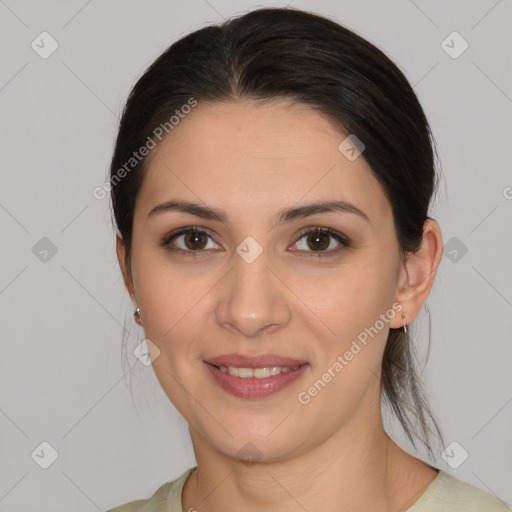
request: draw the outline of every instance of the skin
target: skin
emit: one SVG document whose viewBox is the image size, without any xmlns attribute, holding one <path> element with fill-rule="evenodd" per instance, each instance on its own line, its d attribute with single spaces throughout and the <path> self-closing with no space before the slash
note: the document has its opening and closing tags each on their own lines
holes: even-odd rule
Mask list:
<svg viewBox="0 0 512 512">
<path fill-rule="evenodd" d="M 391 206 L 363 156 L 351 162 L 337 148 L 347 136 L 308 106 L 278 101 L 261 105 L 246 100 L 228 103 L 200 103 L 155 149 L 137 200 L 134 215 L 131 261 L 127 261 L 122 238 L 117 239 L 117 254 L 127 289 L 141 310 L 144 333 L 160 351 L 152 366 L 168 397 L 188 422 L 198 467 L 187 480 L 182 494 L 183 510 L 214 511 L 322 510 L 327 511 L 399 511 L 411 507 L 437 475 L 436 470 L 400 448 L 384 431 L 380 411 L 380 368 L 389 328 L 402 328 L 404 320 L 398 312 L 306 406 L 298 402 L 297 395 L 311 386 L 348 349 L 355 338 L 395 304 L 402 305 L 406 325 L 413 321 L 429 295 L 443 250 L 439 225 L 430 219 L 425 223 L 422 248 L 402 259 L 394 230 Z M 235 397 L 220 388 L 202 362 L 209 357 L 228 353 L 259 354 L 274 353 L 310 362 L 305 374 L 285 389 L 260 401 Z M 346 200 L 365 212 L 369 221 L 347 212 L 318 213 L 274 227 L 278 210 L 326 200 Z M 224 210 L 228 224 L 174 211 L 148 216 L 153 207 L 170 200 L 188 201 Z M 182 235 L 169 244 L 189 253 L 171 252 L 159 244 L 165 235 L 178 228 L 196 226 L 205 229 L 212 238 L 203 239 L 200 257 Z M 329 227 L 349 238 L 352 246 L 346 247 L 327 235 L 322 240 L 328 249 L 321 258 L 302 230 L 319 226 Z M 250 235 L 264 251 L 250 264 L 236 253 L 237 246 Z M 257 447 L 259 461 L 248 465 L 238 452 L 249 443 Z"/>
</svg>

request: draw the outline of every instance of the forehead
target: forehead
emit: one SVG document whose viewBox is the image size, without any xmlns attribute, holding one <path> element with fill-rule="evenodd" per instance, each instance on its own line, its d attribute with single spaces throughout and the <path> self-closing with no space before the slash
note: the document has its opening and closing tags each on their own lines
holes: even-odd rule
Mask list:
<svg viewBox="0 0 512 512">
<path fill-rule="evenodd" d="M 317 111 L 306 105 L 277 101 L 263 104 L 245 101 L 235 102 L 200 103 L 188 115 L 184 117 L 153 151 L 137 201 L 141 210 L 148 212 L 154 205 L 176 197 L 205 203 L 223 208 L 238 207 L 242 213 L 244 208 L 276 209 L 295 204 L 302 200 L 342 199 L 352 202 L 375 218 L 389 214 L 390 206 L 380 185 L 363 156 L 351 161 L 340 151 L 339 146 L 346 138 L 348 134 L 337 128 Z"/>
</svg>

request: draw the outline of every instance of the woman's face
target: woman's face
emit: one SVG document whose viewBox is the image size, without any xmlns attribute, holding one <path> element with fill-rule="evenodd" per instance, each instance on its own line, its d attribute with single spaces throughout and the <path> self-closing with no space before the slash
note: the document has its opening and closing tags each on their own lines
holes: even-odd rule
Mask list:
<svg viewBox="0 0 512 512">
<path fill-rule="evenodd" d="M 152 348 L 154 370 L 165 392 L 196 433 L 225 455 L 241 458 L 251 455 L 265 461 L 284 459 L 304 453 L 343 429 L 371 428 L 380 416 L 380 366 L 389 328 L 402 326 L 400 307 L 395 301 L 403 276 L 390 204 L 364 158 L 340 143 L 347 137 L 307 106 L 276 102 L 258 106 L 250 102 L 198 104 L 154 151 L 145 180 L 137 198 L 133 230 L 131 267 L 136 301 L 141 310 L 145 335 L 158 350 Z M 256 370 L 257 376 L 244 379 L 215 366 L 259 368 L 277 366 L 274 370 Z M 171 202 L 190 204 L 189 211 L 158 206 Z M 260 358 L 242 361 L 222 356 L 233 355 Z M 281 372 L 279 367 L 292 367 L 298 362 L 303 364 L 296 370 Z M 331 207 L 312 207 L 331 202 Z M 271 360 L 274 356 L 293 360 Z M 335 208 L 332 203 L 347 203 Z"/>
</svg>

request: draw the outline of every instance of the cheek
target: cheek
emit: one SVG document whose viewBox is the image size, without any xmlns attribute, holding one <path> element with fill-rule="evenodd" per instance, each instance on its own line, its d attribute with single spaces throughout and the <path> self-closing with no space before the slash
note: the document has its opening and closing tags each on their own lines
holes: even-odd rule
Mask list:
<svg viewBox="0 0 512 512">
<path fill-rule="evenodd" d="M 149 254 L 144 259 L 142 250 L 138 262 L 140 271 L 136 284 L 142 310 L 145 336 L 159 348 L 159 355 L 152 363 L 153 369 L 163 389 L 176 408 L 186 417 L 190 417 L 190 393 L 194 396 L 201 396 L 201 390 L 195 388 L 199 352 L 201 344 L 204 340 L 205 312 L 208 299 L 208 292 L 212 285 L 203 273 L 182 272 L 179 268 L 167 264 Z"/>
<path fill-rule="evenodd" d="M 308 329 L 320 345 L 315 352 L 318 358 L 315 374 L 317 378 L 334 365 L 340 355 L 344 358 L 343 371 L 338 373 L 339 378 L 335 379 L 340 385 L 344 381 L 343 387 L 360 386 L 365 384 L 361 381 L 372 377 L 368 370 L 375 374 L 379 372 L 390 321 L 381 321 L 381 315 L 386 313 L 391 306 L 393 289 L 392 273 L 386 270 L 385 262 L 366 261 L 334 270 L 327 276 L 317 280 L 314 287 L 311 282 L 296 281 L 296 291 L 308 308 L 302 307 L 304 322 L 307 322 Z"/>
<path fill-rule="evenodd" d="M 134 282 L 137 293 L 137 298 L 142 311 L 144 328 L 147 337 L 159 345 L 166 345 L 168 341 L 174 337 L 178 339 L 175 335 L 185 323 L 189 328 L 192 324 L 190 319 L 194 309 L 204 294 L 204 282 L 199 279 L 197 275 L 191 275 L 181 271 L 178 267 L 170 265 L 158 250 L 141 249 L 133 255 Z"/>
<path fill-rule="evenodd" d="M 386 309 L 386 297 L 389 297 L 389 287 L 378 281 L 382 276 L 377 275 L 378 268 L 362 264 L 343 267 L 318 276 L 316 280 L 304 280 L 299 277 L 295 278 L 294 287 L 296 294 L 312 313 L 312 317 L 323 321 L 326 332 L 330 333 L 330 338 L 345 339 L 359 329 L 364 328 L 369 322 L 373 323 L 381 311 Z"/>
</svg>

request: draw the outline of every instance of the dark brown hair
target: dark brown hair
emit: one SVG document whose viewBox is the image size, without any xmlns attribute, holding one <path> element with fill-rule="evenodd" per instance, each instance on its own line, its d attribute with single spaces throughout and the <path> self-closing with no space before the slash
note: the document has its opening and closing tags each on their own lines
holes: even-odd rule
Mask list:
<svg viewBox="0 0 512 512">
<path fill-rule="evenodd" d="M 395 230 L 402 257 L 421 248 L 424 223 L 428 218 L 428 209 L 437 184 L 434 141 L 424 112 L 413 90 L 401 71 L 384 53 L 366 40 L 339 24 L 321 16 L 290 8 L 263 8 L 232 19 L 219 25 L 202 28 L 187 35 L 174 43 L 150 65 L 132 89 L 123 112 L 110 170 L 111 198 L 116 225 L 123 236 L 129 269 L 133 218 L 136 198 L 147 167 L 147 157 L 126 168 L 134 150 L 143 147 L 159 127 L 191 100 L 199 102 L 288 99 L 314 108 L 346 133 L 354 134 L 365 145 L 364 156 L 392 206 Z M 410 341 L 402 329 L 390 329 L 382 363 L 381 394 L 388 401 L 412 444 L 416 446 L 412 433 L 422 440 L 432 456 L 430 421 L 441 440 L 442 435 L 429 408 L 416 371 Z M 119 171 L 124 166 L 125 171 L 121 180 Z M 414 432 L 416 422 L 420 428 L 419 434 Z"/>
</svg>

